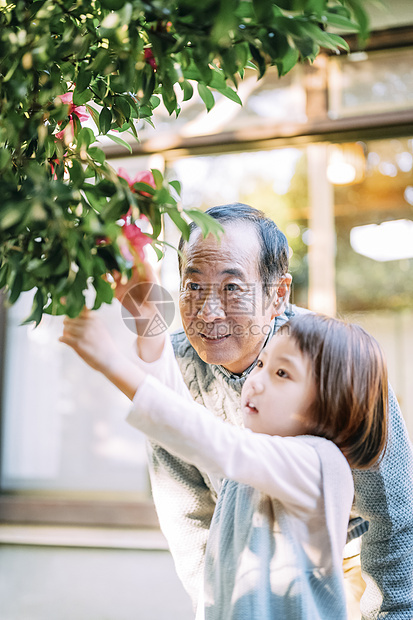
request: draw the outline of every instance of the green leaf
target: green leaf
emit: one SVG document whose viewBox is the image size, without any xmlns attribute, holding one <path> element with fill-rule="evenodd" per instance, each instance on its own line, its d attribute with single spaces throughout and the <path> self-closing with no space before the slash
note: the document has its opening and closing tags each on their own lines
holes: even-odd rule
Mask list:
<svg viewBox="0 0 413 620">
<path fill-rule="evenodd" d="M 81 187 L 84 181 L 85 177 L 82 166 L 77 160 L 72 160 L 72 165 L 69 169 L 70 178 L 74 188 L 78 188 Z"/>
<path fill-rule="evenodd" d="M 319 18 L 320 18 L 325 8 L 326 1 L 324 0 L 306 0 L 305 7 L 305 14 L 308 15 L 316 15 L 318 19 Z"/>
<path fill-rule="evenodd" d="M 144 86 L 143 84 L 144 95 L 141 100 L 141 104 L 144 105 L 148 103 L 152 97 L 156 86 L 156 79 L 155 74 L 151 69 L 149 77 L 146 75 L 144 75 Z"/>
<path fill-rule="evenodd" d="M 98 126 L 102 134 L 107 134 L 111 127 L 112 119 L 112 114 L 108 107 L 103 107 L 99 115 Z"/>
<path fill-rule="evenodd" d="M 13 281 L 10 287 L 10 294 L 8 300 L 11 305 L 15 303 L 19 297 L 22 291 L 23 285 L 23 276 L 21 271 L 16 271 Z"/>
<path fill-rule="evenodd" d="M 92 99 L 93 96 L 91 90 L 87 89 L 80 93 L 76 90 L 78 89 L 76 87 L 73 93 L 73 104 L 76 105 L 83 105 Z"/>
<path fill-rule="evenodd" d="M 346 17 L 336 13 L 326 12 L 327 20 L 328 25 L 337 28 L 344 30 L 346 33 L 357 32 L 359 31 L 359 25 L 355 22 Z"/>
<path fill-rule="evenodd" d="M 241 0 L 243 1 L 239 2 L 235 12 L 236 16 L 242 19 L 248 18 L 253 18 L 254 16 L 253 8 L 251 2 L 248 0 L 249 1 Z"/>
<path fill-rule="evenodd" d="M 56 149 L 56 145 L 55 140 L 52 136 L 48 136 L 45 141 L 45 150 L 46 156 L 49 160 L 50 159 L 54 156 Z"/>
<path fill-rule="evenodd" d="M 164 257 L 164 253 L 158 246 L 154 244 L 152 244 L 152 248 L 153 248 L 157 256 L 158 261 L 160 260 Z"/>
<path fill-rule="evenodd" d="M 178 180 L 174 180 L 169 182 L 169 185 L 171 185 L 177 193 L 179 196 L 181 193 L 181 184 Z"/>
<path fill-rule="evenodd" d="M 143 193 L 144 192 L 151 195 L 154 195 L 156 191 L 153 187 L 148 184 L 144 182 L 136 182 L 133 186 L 135 191 L 139 193 Z"/>
<path fill-rule="evenodd" d="M 76 139 L 79 132 L 81 131 L 82 127 L 79 119 L 77 115 L 73 113 L 72 117 L 74 133 L 75 140 Z"/>
<path fill-rule="evenodd" d="M 23 325 L 28 324 L 34 322 L 37 328 L 42 318 L 44 302 L 44 297 L 42 291 L 38 288 L 34 297 L 30 315 L 20 324 Z"/>
<path fill-rule="evenodd" d="M 295 41 L 301 52 L 303 53 L 302 43 L 307 39 L 312 49 L 316 43 L 317 44 L 322 47 L 335 51 L 340 47 L 344 49 L 348 50 L 348 44 L 340 37 L 336 35 L 331 35 L 325 32 L 316 24 L 309 22 L 305 23 L 297 19 L 295 20 L 291 19 L 284 22 L 288 24 L 293 34 L 295 32 L 298 37 L 302 38 L 301 42 L 297 39 Z M 311 50 L 310 54 L 305 54 L 310 56 L 313 52 Z"/>
<path fill-rule="evenodd" d="M 99 129 L 99 114 L 96 109 L 89 105 L 86 105 L 86 107 L 90 114 L 97 128 Z"/>
<path fill-rule="evenodd" d="M 129 103 L 126 98 L 119 96 L 115 96 L 114 101 L 115 110 L 117 107 L 121 112 L 127 121 L 129 121 L 131 114 L 131 107 Z"/>
<path fill-rule="evenodd" d="M 151 169 L 151 171 L 153 175 L 155 183 L 157 189 L 161 189 L 163 184 L 163 176 L 161 172 L 157 169 Z"/>
<path fill-rule="evenodd" d="M 193 95 L 193 89 L 192 85 L 188 80 L 184 80 L 184 81 L 180 83 L 181 88 L 184 94 L 183 101 L 186 101 L 191 99 Z"/>
<path fill-rule="evenodd" d="M 247 66 L 250 53 L 247 42 L 241 42 L 243 43 L 238 43 L 235 48 L 237 59 L 238 64 L 239 68 L 243 68 Z M 255 69 L 255 64 L 254 67 Z"/>
<path fill-rule="evenodd" d="M 100 164 L 103 164 L 106 158 L 105 154 L 101 148 L 97 147 L 89 147 L 87 151 L 90 156 L 91 157 Z"/>
<path fill-rule="evenodd" d="M 92 76 L 91 72 L 82 70 L 78 73 L 76 80 L 76 85 L 75 92 L 82 93 L 89 86 Z"/>
<path fill-rule="evenodd" d="M 211 91 L 205 84 L 199 83 L 198 84 L 198 92 L 205 105 L 208 112 L 212 109 L 215 104 L 214 96 L 213 95 Z"/>
<path fill-rule="evenodd" d="M 77 133 L 76 141 L 78 148 L 86 147 L 85 148 L 87 149 L 94 141 L 95 143 L 95 136 L 93 132 L 90 128 L 85 127 L 80 130 L 78 134 Z"/>
<path fill-rule="evenodd" d="M 96 191 L 94 186 L 89 186 L 94 189 L 85 189 L 85 183 L 82 188 L 90 205 L 98 212 L 99 212 L 107 205 L 107 201 L 105 197 L 98 193 Z"/>
<path fill-rule="evenodd" d="M 210 35 L 212 40 L 220 46 L 226 47 L 231 44 L 231 31 L 237 27 L 237 19 L 235 14 L 235 10 L 238 3 L 237 0 L 224 0 L 219 3 L 220 5 L 219 10 L 215 18 L 215 22 Z"/>
<path fill-rule="evenodd" d="M 155 95 L 152 95 L 149 100 L 152 107 L 152 109 L 156 109 L 159 106 L 161 102 L 159 97 Z"/>
<path fill-rule="evenodd" d="M 161 205 L 171 205 L 176 206 L 177 202 L 173 196 L 171 195 L 167 189 L 163 187 L 159 191 L 158 189 L 157 199 L 157 203 Z"/>
<path fill-rule="evenodd" d="M 18 206 L 11 206 L 7 205 L 9 206 L 2 207 L 0 215 L 0 230 L 5 230 L 13 226 L 17 223 L 22 219 L 22 214 Z"/>
<path fill-rule="evenodd" d="M 369 32 L 369 18 L 367 13 L 363 7 L 363 4 L 357 0 L 347 0 L 347 3 L 350 7 L 352 11 L 359 26 L 359 31 L 361 40 L 364 41 L 367 39 Z"/>
<path fill-rule="evenodd" d="M 221 89 L 217 89 L 221 94 L 240 105 L 242 105 L 242 102 L 239 96 L 236 91 L 235 91 L 228 86 L 224 87 L 226 88 Z"/>
<path fill-rule="evenodd" d="M 161 89 L 162 99 L 165 107 L 170 115 L 174 112 L 178 112 L 178 105 L 175 93 L 172 84 L 167 83 L 166 78 L 162 85 Z"/>
<path fill-rule="evenodd" d="M 266 69 L 266 64 L 265 59 L 261 54 L 259 50 L 255 45 L 251 44 L 249 44 L 250 51 L 252 56 L 253 60 L 255 60 L 258 66 L 259 74 L 259 78 L 263 77 L 265 73 Z M 256 68 L 258 67 L 253 67 Z"/>
<path fill-rule="evenodd" d="M 219 238 L 220 234 L 224 232 L 222 225 L 216 220 L 207 214 L 201 211 L 194 209 L 184 209 L 184 211 L 195 223 L 201 230 L 204 237 L 206 237 L 210 233 Z"/>
<path fill-rule="evenodd" d="M 0 148 L 0 171 L 5 169 L 9 164 L 11 160 L 11 156 L 9 151 L 4 148 Z"/>
<path fill-rule="evenodd" d="M 331 43 L 336 45 L 337 49 L 339 48 L 343 49 L 347 52 L 350 52 L 350 48 L 347 42 L 347 41 L 340 36 L 335 34 L 329 33 L 329 38 L 331 41 Z"/>
<path fill-rule="evenodd" d="M 252 4 L 253 4 L 254 11 L 258 21 L 262 23 L 270 24 L 273 16 L 272 11 L 272 3 L 267 0 L 253 0 Z"/>
<path fill-rule="evenodd" d="M 281 61 L 277 64 L 279 76 L 282 76 L 289 72 L 297 63 L 299 59 L 299 51 L 295 48 L 289 47 L 287 53 L 285 53 Z"/>
<path fill-rule="evenodd" d="M 177 227 L 181 231 L 183 238 L 187 241 L 190 235 L 190 229 L 189 225 L 183 218 L 178 209 L 176 209 L 169 207 L 166 212 Z"/>
<path fill-rule="evenodd" d="M 131 145 L 121 138 L 112 134 L 106 133 L 107 137 L 117 144 L 121 146 L 123 146 L 128 149 L 129 152 L 132 153 L 132 149 Z"/>
</svg>

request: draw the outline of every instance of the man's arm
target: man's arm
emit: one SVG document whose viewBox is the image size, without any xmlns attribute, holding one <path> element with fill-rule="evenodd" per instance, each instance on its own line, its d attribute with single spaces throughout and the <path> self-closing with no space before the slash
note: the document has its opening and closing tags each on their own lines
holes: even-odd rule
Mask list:
<svg viewBox="0 0 413 620">
<path fill-rule="evenodd" d="M 389 392 L 389 438 L 387 450 L 377 470 L 353 471 L 355 489 L 355 509 L 358 514 L 369 521 L 369 528 L 362 538 L 361 562 L 364 580 L 367 586 L 361 600 L 361 608 L 363 620 L 411 620 L 413 616 L 413 465 L 412 446 L 395 396 L 390 387 Z"/>
<path fill-rule="evenodd" d="M 158 335 L 145 336 L 149 326 L 157 316 L 159 311 L 156 303 L 162 300 L 163 290 L 159 283 L 155 273 L 148 261 L 134 265 L 132 272 L 132 277 L 124 282 L 120 274 L 116 271 L 111 273 L 115 284 L 115 295 L 134 320 L 137 334 L 136 351 L 140 359 L 149 363 L 158 360 L 161 356 L 165 341 L 165 332 Z"/>
</svg>

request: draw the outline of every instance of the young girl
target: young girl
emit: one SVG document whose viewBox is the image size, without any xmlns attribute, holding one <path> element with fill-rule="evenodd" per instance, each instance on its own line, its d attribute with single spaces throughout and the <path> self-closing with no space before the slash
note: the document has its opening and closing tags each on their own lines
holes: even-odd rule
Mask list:
<svg viewBox="0 0 413 620">
<path fill-rule="evenodd" d="M 72 347 L 90 365 L 101 372 L 134 402 L 127 421 L 166 449 L 206 472 L 221 489 L 211 526 L 205 558 L 204 583 L 197 610 L 197 619 L 216 620 L 345 620 L 346 614 L 342 568 L 342 556 L 353 497 L 353 484 L 350 468 L 369 468 L 378 460 L 385 449 L 387 421 L 387 371 L 378 343 L 360 327 L 318 315 L 306 314 L 293 319 L 281 328 L 260 355 L 242 390 L 241 400 L 245 428 L 237 428 L 218 420 L 204 408 L 191 401 L 171 351 L 165 367 L 165 377 L 180 395 L 146 373 L 119 352 L 103 326 L 93 313 L 85 311 L 79 319 L 66 320 L 62 341 Z"/>
</svg>

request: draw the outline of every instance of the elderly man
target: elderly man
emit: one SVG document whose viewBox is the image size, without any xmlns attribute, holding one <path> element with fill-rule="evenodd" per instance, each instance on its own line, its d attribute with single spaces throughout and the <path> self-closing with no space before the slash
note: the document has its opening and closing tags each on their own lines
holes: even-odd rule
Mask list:
<svg viewBox="0 0 413 620">
<path fill-rule="evenodd" d="M 241 203 L 211 208 L 208 213 L 222 224 L 224 232 L 219 242 L 211 235 L 204 239 L 199 229 L 193 225 L 188 243 L 181 240 L 180 276 L 181 280 L 179 304 L 183 328 L 172 335 L 173 348 L 184 379 L 194 399 L 231 424 L 242 425 L 239 399 L 242 385 L 266 342 L 290 316 L 307 311 L 288 305 L 291 277 L 288 273 L 288 247 L 286 239 L 273 222 L 256 210 Z M 390 389 L 389 410 L 389 445 L 380 466 L 370 471 L 354 471 L 355 492 L 354 515 L 350 522 L 344 569 L 352 576 L 352 565 L 357 572 L 357 558 L 361 542 L 361 564 L 366 588 L 361 603 L 363 619 L 413 619 L 413 463 L 412 450 L 396 399 Z M 161 527 L 169 543 L 179 576 L 195 604 L 202 576 L 203 558 L 216 497 L 208 476 L 153 444 L 150 453 L 152 490 Z M 163 352 L 170 342 L 161 337 L 146 339 L 138 337 L 138 353 L 152 374 L 161 373 Z M 359 581 L 353 588 L 353 598 L 356 602 L 364 589 L 364 582 Z M 131 295 L 122 302 L 132 311 Z M 350 617 L 361 617 L 358 608 Z M 124 293 L 121 286 L 118 296 Z"/>
</svg>

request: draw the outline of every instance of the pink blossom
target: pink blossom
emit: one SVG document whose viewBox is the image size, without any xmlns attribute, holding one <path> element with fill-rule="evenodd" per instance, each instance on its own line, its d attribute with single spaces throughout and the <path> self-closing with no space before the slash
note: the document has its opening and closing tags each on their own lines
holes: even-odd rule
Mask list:
<svg viewBox="0 0 413 620">
<path fill-rule="evenodd" d="M 151 171 L 142 171 L 137 173 L 133 179 L 130 178 L 127 171 L 123 168 L 118 169 L 118 176 L 126 180 L 129 186 L 130 190 L 134 193 L 138 193 L 143 196 L 150 197 L 152 196 L 149 193 L 141 190 L 136 191 L 134 188 L 134 183 L 145 183 L 151 187 L 156 188 L 155 180 Z"/>
<path fill-rule="evenodd" d="M 68 143 L 73 142 L 74 136 L 74 124 L 72 119 L 70 119 L 69 122 L 64 129 L 55 134 L 55 137 L 63 140 L 66 136 L 66 143 Z M 60 121 L 59 126 L 61 123 Z"/>
<path fill-rule="evenodd" d="M 144 57 L 146 62 L 151 66 L 154 71 L 157 69 L 157 65 L 152 49 L 148 48 L 144 48 Z"/>
<path fill-rule="evenodd" d="M 73 91 L 71 91 L 57 97 L 62 103 L 69 106 L 68 115 L 70 118 L 75 113 L 78 117 L 81 122 L 89 119 L 89 115 L 85 106 L 73 105 Z"/>
<path fill-rule="evenodd" d="M 55 137 L 62 140 L 66 138 L 66 142 L 72 142 L 74 137 L 74 127 L 73 116 L 76 115 L 80 121 L 86 121 L 89 117 L 85 106 L 78 106 L 73 104 L 73 92 L 71 91 L 57 97 L 62 103 L 69 106 L 68 114 L 69 118 L 69 122 L 64 129 L 55 134 Z M 58 122 L 58 124 L 61 125 L 63 121 Z"/>
<path fill-rule="evenodd" d="M 127 240 L 127 244 L 122 243 L 122 238 L 119 243 L 121 251 L 125 258 L 125 259 L 133 261 L 134 259 L 133 255 L 131 254 L 127 245 L 138 255 L 141 261 L 145 260 L 144 251 L 144 246 L 151 243 L 151 238 L 144 234 L 138 226 L 134 223 L 125 223 L 122 228 L 123 237 Z"/>
</svg>

